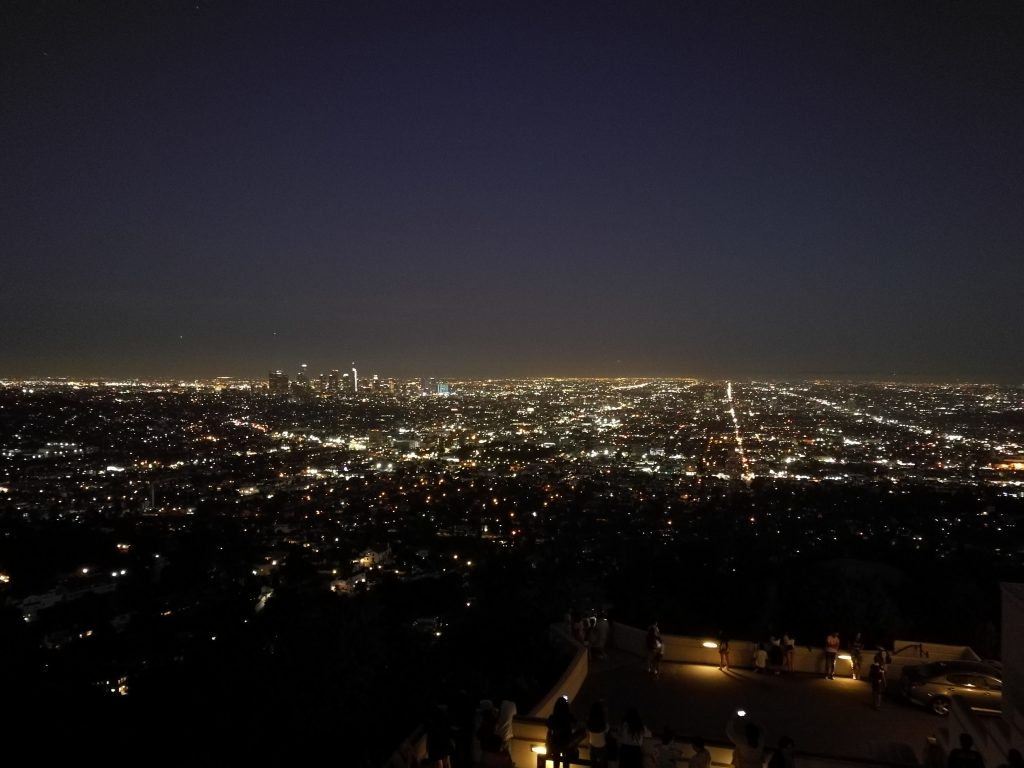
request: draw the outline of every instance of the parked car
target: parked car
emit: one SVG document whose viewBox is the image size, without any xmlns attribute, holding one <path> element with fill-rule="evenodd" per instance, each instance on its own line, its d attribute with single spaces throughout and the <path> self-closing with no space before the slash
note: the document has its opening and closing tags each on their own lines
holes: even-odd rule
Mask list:
<svg viewBox="0 0 1024 768">
<path fill-rule="evenodd" d="M 901 694 L 914 703 L 927 707 L 936 714 L 945 716 L 949 712 L 952 696 L 961 695 L 972 708 L 1001 710 L 1002 688 L 1002 674 L 1000 669 L 992 664 L 963 660 L 955 660 L 903 666 L 899 687 Z"/>
</svg>

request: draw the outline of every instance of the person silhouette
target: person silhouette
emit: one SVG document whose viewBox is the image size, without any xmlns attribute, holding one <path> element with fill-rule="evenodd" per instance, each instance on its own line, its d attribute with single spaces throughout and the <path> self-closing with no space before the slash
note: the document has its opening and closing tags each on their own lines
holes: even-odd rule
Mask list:
<svg viewBox="0 0 1024 768">
<path fill-rule="evenodd" d="M 861 633 L 857 632 L 853 640 L 850 644 L 851 668 L 852 678 L 856 680 L 861 677 L 861 660 L 864 643 L 863 643 Z"/>
<path fill-rule="evenodd" d="M 650 737 L 651 733 L 644 723 L 636 707 L 629 707 L 620 726 L 618 737 L 619 741 L 619 768 L 642 768 L 644 760 L 643 751 L 644 740 Z"/>
<path fill-rule="evenodd" d="M 947 768 L 984 768 L 984 760 L 982 756 L 974 747 L 973 737 L 967 733 L 961 733 L 959 737 L 960 747 L 950 751 L 947 762 Z"/>
<path fill-rule="evenodd" d="M 872 702 L 875 709 L 880 709 L 882 698 L 887 686 L 886 674 L 883 655 L 880 651 L 875 656 L 868 673 L 868 679 L 871 685 L 872 695 Z"/>
<path fill-rule="evenodd" d="M 737 712 L 726 724 L 726 735 L 734 745 L 732 764 L 735 768 L 763 768 L 764 756 L 766 745 L 766 733 L 764 728 L 744 713 Z"/>
<path fill-rule="evenodd" d="M 840 645 L 840 640 L 838 632 L 833 631 L 826 637 L 825 646 L 825 677 L 830 680 L 834 679 L 836 661 Z"/>
<path fill-rule="evenodd" d="M 574 744 L 575 719 L 572 715 L 567 697 L 563 696 L 556 700 L 552 713 L 547 720 L 547 737 L 546 744 L 548 756 L 554 764 L 554 768 L 558 768 L 563 765 L 569 768 Z"/>
<path fill-rule="evenodd" d="M 655 677 L 658 677 L 660 673 L 660 664 L 663 654 L 663 641 L 657 621 L 649 626 L 646 639 L 647 657 L 647 671 Z"/>
</svg>

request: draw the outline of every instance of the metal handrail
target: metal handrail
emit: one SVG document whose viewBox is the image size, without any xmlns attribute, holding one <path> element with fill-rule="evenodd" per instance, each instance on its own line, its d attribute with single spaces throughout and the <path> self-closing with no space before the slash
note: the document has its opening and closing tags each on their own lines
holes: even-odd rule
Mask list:
<svg viewBox="0 0 1024 768">
<path fill-rule="evenodd" d="M 895 656 L 906 650 L 913 648 L 918 649 L 918 658 L 929 658 L 929 652 L 923 648 L 923 644 L 919 643 L 915 643 L 913 644 L 909 644 L 899 649 L 893 651 L 893 656 Z"/>
</svg>

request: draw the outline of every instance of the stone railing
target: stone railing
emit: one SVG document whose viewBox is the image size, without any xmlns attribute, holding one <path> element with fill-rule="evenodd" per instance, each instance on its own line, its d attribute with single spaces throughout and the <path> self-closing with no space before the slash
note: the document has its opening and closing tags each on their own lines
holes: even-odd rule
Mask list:
<svg viewBox="0 0 1024 768">
<path fill-rule="evenodd" d="M 663 661 L 719 666 L 720 660 L 716 639 L 709 637 L 705 638 L 673 635 L 663 635 Z M 965 659 L 978 660 L 978 656 L 969 647 L 896 640 L 895 650 L 900 651 L 892 655 L 891 664 L 898 668 L 907 664 L 916 664 L 939 660 Z M 639 656 L 646 656 L 646 630 L 613 622 L 611 626 L 610 641 L 614 647 Z M 825 666 L 824 647 L 796 645 L 793 656 L 793 671 L 823 674 Z M 757 643 L 749 640 L 730 639 L 730 666 L 741 668 L 753 668 Z M 840 650 L 836 671 L 838 676 L 850 676 L 852 668 L 850 652 L 844 648 Z M 862 673 L 866 673 L 876 649 L 866 647 L 862 652 Z"/>
</svg>

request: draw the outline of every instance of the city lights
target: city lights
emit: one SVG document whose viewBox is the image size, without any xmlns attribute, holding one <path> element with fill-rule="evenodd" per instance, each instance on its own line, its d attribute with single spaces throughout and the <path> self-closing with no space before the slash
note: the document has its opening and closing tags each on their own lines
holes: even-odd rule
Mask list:
<svg viewBox="0 0 1024 768">
<path fill-rule="evenodd" d="M 417 381 L 360 378 L 358 394 L 309 374 L 308 384 L 273 393 L 267 385 L 122 383 L 117 388 L 36 383 L 33 402 L 26 404 L 20 387 L 0 389 L 0 403 L 13 425 L 0 446 L 0 507 L 17 526 L 40 533 L 64 525 L 79 537 L 68 572 L 65 555 L 22 580 L 15 561 L 3 563 L 0 585 L 31 632 L 37 627 L 51 650 L 86 642 L 97 661 L 93 681 L 121 697 L 134 694 L 107 670 L 125 674 L 222 648 L 231 653 L 238 629 L 272 621 L 298 588 L 314 590 L 331 610 L 401 589 L 452 589 L 447 615 L 403 618 L 418 642 L 441 648 L 466 634 L 449 628 L 485 611 L 489 597 L 476 591 L 479 577 L 492 578 L 495 557 L 521 557 L 522 574 L 538 573 L 553 552 L 565 567 L 585 566 L 591 579 L 627 577 L 637 563 L 617 559 L 623 547 L 657 561 L 662 551 L 684 553 L 675 562 L 719 582 L 748 577 L 759 563 L 801 574 L 809 562 L 853 557 L 897 563 L 911 557 L 942 564 L 977 550 L 1005 570 L 1024 566 L 1024 550 L 1012 540 L 1024 500 L 1024 439 L 1017 428 L 1022 407 L 1017 391 L 998 387 L 675 380 L 449 380 L 444 398 Z M 140 647 L 119 657 L 110 650 L 147 629 L 162 637 L 160 651 Z M 60 626 L 78 605 L 91 605 L 89 629 Z M 38 437 L 29 429 L 49 421 L 70 425 Z M 709 653 L 720 645 L 708 637 L 696 641 Z"/>
</svg>

